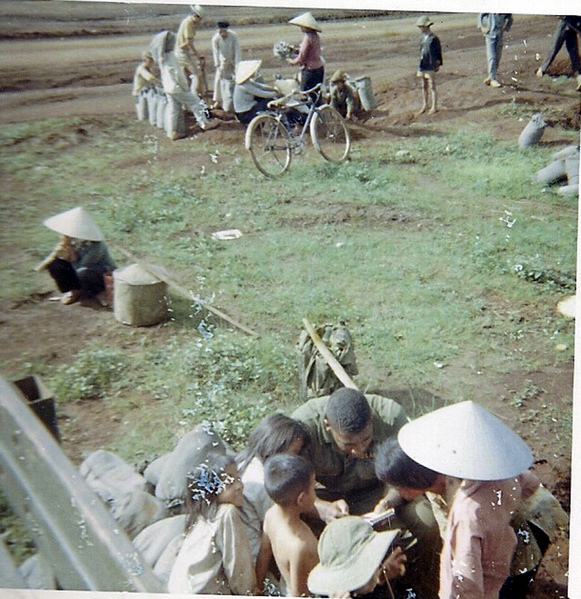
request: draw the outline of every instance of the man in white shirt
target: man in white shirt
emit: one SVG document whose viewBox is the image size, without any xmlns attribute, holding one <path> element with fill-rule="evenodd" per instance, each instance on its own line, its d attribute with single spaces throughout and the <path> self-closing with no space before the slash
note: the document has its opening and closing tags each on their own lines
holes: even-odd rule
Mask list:
<svg viewBox="0 0 581 599">
<path fill-rule="evenodd" d="M 216 70 L 215 74 L 213 98 L 213 108 L 217 108 L 221 106 L 225 112 L 231 112 L 233 109 L 233 94 L 235 82 L 234 80 L 236 67 L 240 61 L 241 54 L 239 41 L 236 33 L 229 29 L 229 23 L 225 21 L 220 21 L 216 23 L 217 31 L 212 38 L 211 42 L 213 54 L 214 66 Z"/>
</svg>

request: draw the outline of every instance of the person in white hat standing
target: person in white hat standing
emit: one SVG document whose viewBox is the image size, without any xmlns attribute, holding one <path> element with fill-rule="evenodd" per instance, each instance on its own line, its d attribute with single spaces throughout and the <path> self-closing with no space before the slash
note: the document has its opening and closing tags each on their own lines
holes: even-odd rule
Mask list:
<svg viewBox="0 0 581 599">
<path fill-rule="evenodd" d="M 205 14 L 204 8 L 199 5 L 190 5 L 191 14 L 182 20 L 178 29 L 175 50 L 175 55 L 185 72 L 186 76 L 190 76 L 192 80 L 192 89 L 196 92 L 198 96 L 203 97 L 207 90 L 204 86 L 205 57 L 198 52 L 195 47 L 194 42 L 197 27 L 201 24 Z"/>
<path fill-rule="evenodd" d="M 297 57 L 287 59 L 289 64 L 294 65 L 299 65 L 301 69 L 301 90 L 310 90 L 318 84 L 322 84 L 324 79 L 324 61 L 321 55 L 321 43 L 319 34 L 321 31 L 319 24 L 310 12 L 306 12 L 290 20 L 289 23 L 300 27 L 304 35 L 303 39 L 299 48 L 299 52 Z"/>
<path fill-rule="evenodd" d="M 410 458 L 407 462 L 393 455 L 398 453 L 391 442 L 380 446 L 376 460 L 376 470 L 379 478 L 398 488 L 401 496 L 409 501 L 429 490 L 450 500 L 448 518 L 442 526 L 444 533 L 440 564 L 439 599 L 497 599 L 509 574 L 517 539 L 510 521 L 522 502 L 539 488 L 540 480 L 528 470 L 533 460 L 531 451 L 523 440 L 496 417 L 474 402 L 468 401 L 436 410 L 403 426 L 397 436 L 401 450 Z M 507 599 L 517 594 L 506 594 Z"/>
<path fill-rule="evenodd" d="M 63 304 L 70 305 L 84 298 L 88 298 L 96 295 L 105 289 L 104 274 L 112 271 L 117 267 L 109 254 L 101 230 L 88 213 L 81 207 L 77 207 L 52 217 L 44 221 L 44 225 L 61 234 L 59 243 L 44 261 L 37 266 L 36 270 L 40 272 L 46 269 L 55 281 L 59 289 L 63 294 L 61 300 Z"/>
<path fill-rule="evenodd" d="M 236 116 L 239 121 L 246 125 L 260 112 L 265 111 L 269 100 L 275 99 L 279 94 L 275 89 L 260 81 L 257 73 L 261 65 L 261 60 L 240 61 L 236 69 L 234 94 L 233 95 L 233 105 Z"/>
</svg>

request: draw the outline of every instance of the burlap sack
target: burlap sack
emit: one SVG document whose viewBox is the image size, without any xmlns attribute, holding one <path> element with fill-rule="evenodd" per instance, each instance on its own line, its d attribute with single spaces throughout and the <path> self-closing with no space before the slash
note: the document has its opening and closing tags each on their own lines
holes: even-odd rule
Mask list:
<svg viewBox="0 0 581 599">
<path fill-rule="evenodd" d="M 147 492 L 134 489 L 124 494 L 120 494 L 112 499 L 109 503 L 109 508 L 112 516 L 125 530 L 130 538 L 132 539 L 147 527 L 164 518 L 168 515 L 167 509 L 162 501 Z"/>
</svg>

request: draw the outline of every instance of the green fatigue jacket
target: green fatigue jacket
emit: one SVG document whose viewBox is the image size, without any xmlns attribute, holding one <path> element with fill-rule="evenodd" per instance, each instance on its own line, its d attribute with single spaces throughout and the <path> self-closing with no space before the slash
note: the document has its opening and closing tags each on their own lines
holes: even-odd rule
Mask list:
<svg viewBox="0 0 581 599">
<path fill-rule="evenodd" d="M 401 406 L 392 400 L 378 395 L 368 394 L 366 396 L 371 408 L 373 429 L 371 444 L 369 448 L 369 458 L 356 458 L 345 454 L 339 450 L 330 433 L 323 427 L 328 396 L 311 399 L 294 411 L 291 417 L 305 424 L 311 434 L 311 443 L 301 453 L 314 464 L 316 481 L 330 491 L 345 496 L 368 488 L 377 487 L 378 481 L 375 473 L 374 458 L 376 446 L 387 438 L 396 434 L 408 420 Z"/>
</svg>

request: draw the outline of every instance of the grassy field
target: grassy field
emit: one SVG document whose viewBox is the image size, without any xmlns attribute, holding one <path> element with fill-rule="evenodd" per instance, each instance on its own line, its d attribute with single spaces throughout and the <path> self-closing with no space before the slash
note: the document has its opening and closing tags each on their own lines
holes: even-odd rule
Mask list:
<svg viewBox="0 0 581 599">
<path fill-rule="evenodd" d="M 94 344 L 82 350 L 74 363 L 57 365 L 23 361 L 16 372 L 2 373 L 13 378 L 31 370 L 44 376 L 59 399 L 79 400 L 96 395 L 115 402 L 133 416 L 131 433 L 109 448 L 131 460 L 148 437 L 148 452 L 167 451 L 175 442 L 177 421 L 183 431 L 203 419 L 211 420 L 233 445 L 239 448 L 253 424 L 272 409 L 288 411 L 298 402 L 295 350 L 303 316 L 315 323 L 345 321 L 354 338 L 360 373 L 357 382 L 364 389 L 408 388 L 428 390 L 426 396 L 413 396 L 406 407 L 412 416 L 431 408 L 430 396 L 452 401 L 481 398 L 484 391 L 480 379 L 457 373 L 483 373 L 491 380 L 517 369 L 529 370 L 572 360 L 574 327 L 555 313 L 555 302 L 575 291 L 577 203 L 531 182 L 535 171 L 549 163 L 554 149 L 540 146 L 522 152 L 512 143 L 497 141 L 481 127 L 355 146 L 349 164 L 331 165 L 313 154 L 296 161 L 282 180 L 268 181 L 255 170 L 243 147 L 189 139 L 181 143 L 179 160 L 166 141 L 142 123 L 98 123 L 80 120 L 7 126 L 0 133 L 0 153 L 5 190 L 2 241 L 20 259 L 1 262 L 3 300 L 33 296 L 43 285 L 32 268 L 54 243 L 54 234 L 38 225 L 44 217 L 83 204 L 102 225 L 110 245 L 123 247 L 166 268 L 197 297 L 222 309 L 259 333 L 258 339 L 227 330 L 197 304 L 172 295 L 170 316 L 159 342 L 141 339 L 137 331 L 132 347 Z M 212 239 L 212 231 L 239 227 L 243 238 L 225 242 Z M 201 173 L 209 155 L 217 162 Z M 575 143 L 575 132 L 563 132 Z M 197 329 L 213 333 L 204 339 Z"/>
</svg>

